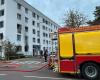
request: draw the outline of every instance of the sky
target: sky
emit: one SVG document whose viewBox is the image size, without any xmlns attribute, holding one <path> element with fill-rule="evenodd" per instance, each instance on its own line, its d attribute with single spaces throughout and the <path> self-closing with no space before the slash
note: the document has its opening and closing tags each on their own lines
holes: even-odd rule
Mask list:
<svg viewBox="0 0 100 80">
<path fill-rule="evenodd" d="M 66 14 L 68 10 L 72 9 L 73 10 L 77 10 L 82 13 L 86 16 L 88 20 L 93 20 L 94 18 L 93 12 L 95 11 L 95 7 L 98 6 L 100 6 L 100 0 L 24 0 L 34 7 L 40 11 L 48 17 L 60 25 L 63 25 L 64 23 L 65 14 Z"/>
</svg>

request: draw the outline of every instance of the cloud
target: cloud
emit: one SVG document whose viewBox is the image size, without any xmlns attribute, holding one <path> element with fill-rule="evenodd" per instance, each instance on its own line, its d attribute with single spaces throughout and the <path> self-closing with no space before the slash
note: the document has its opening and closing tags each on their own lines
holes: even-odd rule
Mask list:
<svg viewBox="0 0 100 80">
<path fill-rule="evenodd" d="M 95 7 L 100 5 L 100 0 L 26 0 L 26 1 L 40 11 L 44 14 L 52 19 L 58 23 L 61 24 L 63 21 L 64 14 L 65 14 L 67 10 L 71 9 L 75 9 L 78 10 L 87 16 L 88 16 L 89 19 L 93 19 L 93 13 L 95 9 Z"/>
</svg>

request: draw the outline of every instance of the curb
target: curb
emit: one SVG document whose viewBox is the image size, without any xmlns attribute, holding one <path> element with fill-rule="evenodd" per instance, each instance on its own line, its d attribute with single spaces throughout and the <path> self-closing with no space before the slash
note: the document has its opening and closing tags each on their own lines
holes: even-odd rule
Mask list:
<svg viewBox="0 0 100 80">
<path fill-rule="evenodd" d="M 33 72 L 41 70 L 44 68 L 48 68 L 48 64 L 45 65 L 37 69 L 29 70 L 11 70 L 13 69 L 9 70 L 7 69 L 3 70 L 0 70 L 1 71 L 11 71 L 24 72 Z"/>
</svg>

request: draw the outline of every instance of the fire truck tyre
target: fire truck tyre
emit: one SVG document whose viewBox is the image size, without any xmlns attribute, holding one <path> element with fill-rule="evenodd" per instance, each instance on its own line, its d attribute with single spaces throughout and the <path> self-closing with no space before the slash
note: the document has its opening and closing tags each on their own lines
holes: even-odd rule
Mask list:
<svg viewBox="0 0 100 80">
<path fill-rule="evenodd" d="M 100 80 L 100 70 L 98 65 L 94 63 L 87 63 L 83 64 L 83 65 L 81 69 L 81 73 L 83 77 L 89 80 L 98 80 L 99 79 Z"/>
</svg>

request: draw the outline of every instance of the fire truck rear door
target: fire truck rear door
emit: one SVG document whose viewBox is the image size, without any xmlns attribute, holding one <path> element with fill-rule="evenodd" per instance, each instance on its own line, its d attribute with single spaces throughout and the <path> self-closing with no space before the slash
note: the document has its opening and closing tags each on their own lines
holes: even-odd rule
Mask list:
<svg viewBox="0 0 100 80">
<path fill-rule="evenodd" d="M 64 34 L 59 34 L 59 61 L 58 59 L 59 63 L 59 70 L 60 72 L 69 73 L 73 73 L 75 69 L 74 68 L 74 59 L 73 48 L 73 44 L 72 40 L 73 42 L 72 37 L 72 33 L 62 33 Z"/>
</svg>

